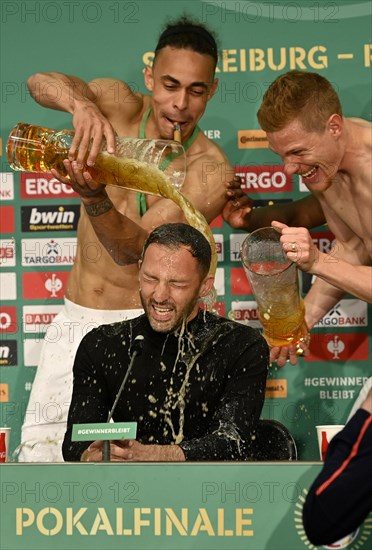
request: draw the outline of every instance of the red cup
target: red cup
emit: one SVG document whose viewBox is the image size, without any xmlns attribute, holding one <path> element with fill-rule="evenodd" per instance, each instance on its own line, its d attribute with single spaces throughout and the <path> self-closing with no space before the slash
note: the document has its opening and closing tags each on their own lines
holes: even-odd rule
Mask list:
<svg viewBox="0 0 372 550">
<path fill-rule="evenodd" d="M 319 450 L 320 458 L 323 462 L 330 442 L 335 435 L 344 428 L 344 425 L 320 425 L 316 427 L 317 431 Z"/>
<path fill-rule="evenodd" d="M 0 427 L 0 462 L 4 463 L 9 461 L 8 460 L 8 453 L 10 437 L 11 428 L 7 427 Z"/>
</svg>

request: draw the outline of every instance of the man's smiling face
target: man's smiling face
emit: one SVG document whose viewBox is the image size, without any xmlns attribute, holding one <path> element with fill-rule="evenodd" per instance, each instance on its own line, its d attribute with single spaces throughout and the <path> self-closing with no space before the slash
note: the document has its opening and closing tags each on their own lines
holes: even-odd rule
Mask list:
<svg viewBox="0 0 372 550">
<path fill-rule="evenodd" d="M 342 153 L 339 143 L 342 125 L 334 124 L 330 120 L 323 131 L 318 132 L 305 130 L 299 118 L 295 119 L 281 130 L 273 132 L 267 134 L 270 148 L 283 159 L 285 171 L 288 175 L 297 174 L 301 175 L 303 183 L 313 192 L 324 191 L 330 187 L 342 161 Z M 341 118 L 334 114 L 336 122 Z"/>
<path fill-rule="evenodd" d="M 205 111 L 208 100 L 212 97 L 217 86 L 217 80 L 214 80 L 214 61 L 212 57 L 206 54 L 201 54 L 188 49 L 179 49 L 166 46 L 157 55 L 152 68 L 146 67 L 145 72 L 145 84 L 152 93 L 152 106 L 155 123 L 160 137 L 164 139 L 173 139 L 174 124 L 179 123 L 181 131 L 182 142 L 186 141 L 191 135 L 195 127 Z"/>
</svg>

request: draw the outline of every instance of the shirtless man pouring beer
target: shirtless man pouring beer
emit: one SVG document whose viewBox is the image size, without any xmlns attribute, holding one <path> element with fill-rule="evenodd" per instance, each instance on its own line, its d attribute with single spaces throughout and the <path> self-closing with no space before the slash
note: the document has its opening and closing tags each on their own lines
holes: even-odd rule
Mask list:
<svg viewBox="0 0 372 550">
<path fill-rule="evenodd" d="M 144 75 L 145 84 L 151 95 L 144 95 L 133 91 L 124 82 L 111 79 L 98 79 L 88 84 L 78 78 L 57 73 L 37 74 L 29 78 L 28 85 L 32 95 L 37 102 L 45 107 L 71 112 L 75 135 L 70 152 L 70 160 L 64 162 L 69 176 L 65 178 L 53 171 L 54 176 L 73 187 L 81 196 L 82 206 L 77 235 L 78 240 L 77 255 L 67 283 L 65 306 L 52 323 L 58 324 L 62 336 L 59 342 L 49 342 L 45 339 L 22 429 L 20 461 L 63 462 L 61 449 L 71 397 L 73 361 L 80 341 L 87 332 L 98 325 L 135 317 L 142 312 L 138 289 L 138 260 L 146 237 L 158 225 L 168 222 L 185 221 L 181 211 L 172 201 L 154 196 L 138 196 L 136 192 L 96 184 L 81 162 L 90 144 L 87 166 L 93 166 L 104 137 L 109 152 L 115 151 L 115 135 L 132 137 L 172 139 L 179 136 L 186 151 L 187 172 L 182 191 L 197 210 L 201 212 L 209 223 L 221 212 L 226 200 L 225 180 L 221 178 L 221 173 L 233 180 L 233 171 L 221 149 L 204 135 L 197 125 L 217 87 L 217 80 L 214 76 L 217 59 L 216 40 L 206 28 L 183 17 L 177 22 L 168 25 L 159 38 L 152 67 L 146 67 Z M 115 262 L 98 240 L 97 235 L 105 242 L 105 234 L 113 235 L 113 227 L 118 238 L 109 247 Z M 88 244 L 98 252 L 97 261 L 91 262 L 86 253 Z M 207 164 L 223 166 L 223 170 L 214 170 L 212 175 L 203 173 Z M 52 83 L 61 92 L 54 99 L 47 95 Z M 53 419 L 42 412 L 52 409 L 47 404 L 53 404 Z"/>
<path fill-rule="evenodd" d="M 346 292 L 372 304 L 372 127 L 370 122 L 356 118 L 344 118 L 338 96 L 329 82 L 319 74 L 292 71 L 277 78 L 268 89 L 258 112 L 258 118 L 261 126 L 267 133 L 269 145 L 283 160 L 287 174 L 301 174 L 303 182 L 320 203 L 329 227 L 337 239 L 329 255 L 322 253 L 315 247 L 308 231 L 303 227 L 292 227 L 274 220 L 271 225 L 281 232 L 281 241 L 289 259 L 297 264 L 299 268 L 316 276 L 316 280 L 305 298 L 305 319 L 310 330 L 341 298 Z M 272 348 L 271 359 L 276 359 L 281 367 L 287 359 L 288 348 Z M 294 350 L 289 349 L 289 357 L 292 364 L 297 362 Z"/>
</svg>

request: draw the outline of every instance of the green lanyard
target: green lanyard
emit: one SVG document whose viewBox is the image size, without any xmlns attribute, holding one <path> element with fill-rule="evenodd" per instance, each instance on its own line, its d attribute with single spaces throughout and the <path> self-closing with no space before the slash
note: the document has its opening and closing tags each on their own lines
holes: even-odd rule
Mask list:
<svg viewBox="0 0 372 550">
<path fill-rule="evenodd" d="M 139 213 L 141 217 L 144 215 L 147 209 L 146 198 L 146 194 L 137 191 L 136 196 L 136 200 Z M 142 120 L 139 131 L 139 139 L 145 139 L 145 128 L 146 124 L 151 112 L 151 107 L 148 107 Z M 185 152 L 191 146 L 197 137 L 200 131 L 200 127 L 196 126 L 192 134 L 186 141 L 183 145 Z M 168 156 L 162 163 L 160 169 L 165 170 L 174 159 L 177 155 L 177 152 Z"/>
</svg>

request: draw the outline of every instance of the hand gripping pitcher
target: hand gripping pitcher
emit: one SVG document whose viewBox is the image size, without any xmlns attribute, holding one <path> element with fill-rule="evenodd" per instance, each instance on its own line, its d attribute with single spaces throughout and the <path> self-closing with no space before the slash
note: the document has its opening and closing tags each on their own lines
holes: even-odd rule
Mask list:
<svg viewBox="0 0 372 550">
<path fill-rule="evenodd" d="M 186 175 L 186 153 L 181 143 L 171 140 L 116 137 L 116 154 L 109 154 L 103 146 L 93 167 L 87 168 L 96 182 L 108 185 L 113 185 L 148 194 L 152 194 L 172 200 L 182 211 L 188 223 L 202 233 L 209 241 L 212 251 L 212 259 L 210 273 L 214 275 L 218 261 L 213 236 L 209 226 L 204 217 L 180 191 Z M 55 130 L 21 122 L 14 127 L 9 136 L 7 144 L 7 155 L 10 166 L 15 170 L 39 172 L 48 172 L 54 167 L 61 175 L 66 176 L 63 160 L 67 158 L 74 135 L 72 130 Z"/>
<path fill-rule="evenodd" d="M 120 185 L 127 188 L 152 194 L 160 194 L 161 183 L 165 176 L 176 189 L 181 189 L 185 177 L 186 169 L 186 157 L 182 144 L 171 140 L 116 137 L 116 154 L 108 154 L 103 146 L 94 166 L 87 168 L 97 182 L 114 185 Z M 39 172 L 47 172 L 54 168 L 62 175 L 67 176 L 63 161 L 67 157 L 74 135 L 73 130 L 55 130 L 21 122 L 15 126 L 9 136 L 7 146 L 8 163 L 15 170 Z"/>
<path fill-rule="evenodd" d="M 309 333 L 304 318 L 305 308 L 300 292 L 298 272 L 297 265 L 288 260 L 280 242 L 280 235 L 274 228 L 268 227 L 254 231 L 243 241 L 241 249 L 241 259 L 246 273 L 256 298 L 258 309 L 266 340 L 271 347 L 295 345 L 298 356 L 304 353 L 299 343 L 309 341 Z"/>
</svg>

